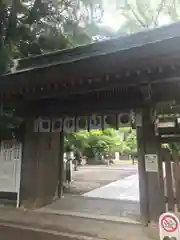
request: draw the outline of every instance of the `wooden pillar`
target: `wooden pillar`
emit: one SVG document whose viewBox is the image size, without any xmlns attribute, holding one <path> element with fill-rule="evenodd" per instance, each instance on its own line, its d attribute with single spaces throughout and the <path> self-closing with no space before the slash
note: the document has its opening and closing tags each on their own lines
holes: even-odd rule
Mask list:
<svg viewBox="0 0 180 240">
<path fill-rule="evenodd" d="M 59 164 L 58 171 L 59 169 L 58 174 L 58 198 L 61 198 L 63 194 L 63 189 L 64 173 L 64 134 L 62 131 L 60 134 L 60 142 L 59 157 L 59 162 L 58 166 Z"/>
<path fill-rule="evenodd" d="M 141 214 L 142 222 L 146 224 L 150 221 L 157 222 L 160 215 L 164 210 L 164 198 L 161 187 L 161 172 L 160 163 L 161 159 L 160 152 L 161 154 L 160 148 L 160 144 L 157 137 L 155 135 L 154 125 L 152 121 L 152 112 L 150 108 L 147 108 L 142 110 L 142 125 L 138 131 L 138 136 L 139 158 L 139 175 L 140 197 L 140 202 Z M 153 154 L 157 155 L 158 160 L 158 164 L 157 171 L 151 171 L 146 168 L 145 157 L 146 154 Z"/>
<path fill-rule="evenodd" d="M 138 164 L 139 182 L 139 189 L 140 207 L 140 214 L 141 212 L 140 219 L 142 224 L 146 226 L 148 225 L 149 219 L 148 198 L 147 181 L 147 177 L 145 167 L 145 162 L 144 158 L 145 152 L 145 147 L 143 135 L 143 128 L 141 127 L 137 127 L 137 139 L 138 157 Z"/>
<path fill-rule="evenodd" d="M 21 181 L 20 196 L 21 205 L 26 208 L 33 209 L 52 202 L 55 195 L 58 183 L 58 166 L 59 154 L 60 142 L 59 133 L 45 133 L 33 132 L 33 120 L 29 120 L 26 125 L 26 130 L 24 138 L 23 149 L 21 177 Z"/>
</svg>

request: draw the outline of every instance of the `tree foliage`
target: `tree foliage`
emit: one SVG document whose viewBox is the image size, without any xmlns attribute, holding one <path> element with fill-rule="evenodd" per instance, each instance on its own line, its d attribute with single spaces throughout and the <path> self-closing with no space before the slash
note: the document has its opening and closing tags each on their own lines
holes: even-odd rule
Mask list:
<svg viewBox="0 0 180 240">
<path fill-rule="evenodd" d="M 180 0 L 144 0 L 146 1 L 138 0 L 116 0 L 116 9 L 121 17 L 121 27 L 117 33 L 113 32 L 109 27 L 102 26 L 102 20 L 105 13 L 104 4 L 104 0 L 55 0 L 51 1 L 45 0 L 0 0 L 0 59 L 4 59 L 0 61 L 0 73 L 6 72 L 12 64 L 11 59 L 14 58 L 25 57 L 64 48 L 72 47 L 89 43 L 109 37 L 125 34 L 138 31 L 144 28 L 153 28 L 160 25 L 165 18 L 171 21 L 175 21 L 179 19 L 180 14 L 180 10 L 179 6 Z M 113 1 L 108 3 L 113 5 Z"/>
<path fill-rule="evenodd" d="M 41 0 L 0 0 L 0 75 L 8 72 L 13 69 L 14 62 L 13 60 L 17 58 L 22 58 L 43 53 L 76 46 L 91 43 L 98 29 L 97 24 L 101 17 L 101 0 L 88 1 L 86 0 L 77 1 L 67 0 L 55 0 L 51 1 Z M 11 121 L 11 126 L 14 121 L 14 117 L 10 117 L 15 113 L 11 110 L 10 115 L 5 106 L 2 107 L 0 114 L 0 127 L 0 132 L 5 129 L 9 130 L 9 121 Z M 7 122 L 7 116 L 10 116 Z M 96 14 L 98 10 L 100 14 Z"/>
<path fill-rule="evenodd" d="M 99 158 L 103 155 L 110 153 L 117 152 L 129 154 L 134 153 L 137 151 L 136 142 L 136 132 L 129 128 L 125 128 L 118 131 L 117 131 L 113 129 L 107 129 L 103 131 L 99 130 L 93 130 L 89 132 L 87 131 L 82 131 L 75 133 L 68 134 L 66 137 L 65 146 L 66 146 L 66 150 L 73 150 L 73 151 L 77 150 L 89 157 L 92 158 L 98 156 Z M 121 133 L 125 133 L 125 137 L 123 138 L 121 137 Z"/>
<path fill-rule="evenodd" d="M 85 44 L 92 42 L 93 38 L 98 32 L 97 24 L 100 20 L 102 13 L 102 0 L 95 0 L 91 1 L 83 0 L 79 1 L 65 0 L 55 0 L 51 1 L 41 0 L 0 0 L 0 42 L 1 60 L 0 73 L 3 73 L 9 70 L 10 64 L 9 59 L 13 58 L 26 57 L 31 55 L 35 55 L 47 52 Z"/>
</svg>

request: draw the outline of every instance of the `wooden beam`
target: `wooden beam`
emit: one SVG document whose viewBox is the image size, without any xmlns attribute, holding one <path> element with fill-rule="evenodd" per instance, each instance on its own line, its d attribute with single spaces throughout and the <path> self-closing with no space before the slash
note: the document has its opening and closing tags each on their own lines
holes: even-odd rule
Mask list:
<svg viewBox="0 0 180 240">
<path fill-rule="evenodd" d="M 176 128 L 158 128 L 158 133 L 161 135 L 175 135 L 180 134 L 180 129 Z"/>
<path fill-rule="evenodd" d="M 18 69 L 22 70 L 23 69 L 28 69 L 29 67 L 33 68 L 37 67 L 41 67 L 45 65 L 49 65 L 51 63 L 55 64 L 63 62 L 70 62 L 79 60 L 83 59 L 84 60 L 91 57 L 95 57 L 99 55 L 104 55 L 109 53 L 113 53 L 120 52 L 121 50 L 134 48 L 136 46 L 146 46 L 149 44 L 149 40 L 155 44 L 158 42 L 162 43 L 163 40 L 168 39 L 169 45 L 175 47 L 172 42 L 172 38 L 179 36 L 178 31 L 179 27 L 179 23 L 173 23 L 173 24 L 159 28 L 156 28 L 147 32 L 145 31 L 139 32 L 134 34 L 121 37 L 101 42 L 94 43 L 92 44 L 71 49 L 67 49 L 50 53 L 43 54 L 36 56 L 25 58 L 18 61 Z M 155 53 L 159 53 L 162 48 L 162 44 L 160 49 L 159 47 Z M 149 47 L 152 53 L 152 46 L 150 45 Z M 172 51 L 172 47 L 167 48 Z M 132 52 L 136 54 L 136 51 Z"/>
<path fill-rule="evenodd" d="M 93 113 L 104 113 L 104 114 L 108 113 L 124 111 L 128 111 L 133 108 L 132 107 L 136 108 L 139 107 L 146 106 L 141 100 L 133 102 L 133 105 L 125 98 L 121 100 L 120 98 L 119 102 L 116 98 L 111 100 L 111 101 L 104 100 L 95 101 L 98 99 L 93 99 L 85 101 L 82 97 L 82 101 L 65 101 L 60 100 L 36 102 L 33 103 L 29 102 L 22 103 L 22 105 L 17 108 L 17 114 L 21 116 L 46 116 L 50 117 L 59 116 L 68 116 L 66 115 L 74 116 L 89 115 Z"/>
<path fill-rule="evenodd" d="M 170 136 L 164 137 L 160 137 L 160 142 L 163 143 L 179 143 L 180 141 L 180 135 L 176 135 L 178 136 Z"/>
<path fill-rule="evenodd" d="M 21 71 L 14 74 L 5 75 L 1 77 L 0 86 L 0 91 L 6 93 L 12 90 L 15 92 L 20 90 L 24 87 L 25 88 L 42 87 L 46 84 L 55 83 L 61 84 L 68 83 L 68 84 L 72 81 L 76 84 L 81 79 L 83 83 L 90 79 L 94 82 L 95 80 L 106 76 L 107 75 L 119 76 L 120 78 L 116 80 L 116 84 L 113 86 L 123 86 L 143 84 L 149 83 L 153 84 L 158 82 L 171 81 L 178 81 L 180 69 L 178 67 L 172 68 L 172 64 L 175 65 L 180 62 L 180 53 L 172 49 L 177 43 L 180 40 L 175 38 L 171 42 L 172 47 L 170 51 L 169 48 L 165 49 L 165 47 L 169 46 L 168 39 L 164 43 L 164 48 L 160 44 L 158 56 L 155 50 L 157 50 L 160 43 L 155 44 L 154 54 L 150 46 L 142 46 L 142 51 L 140 55 L 139 51 L 139 47 L 129 50 L 123 50 L 121 53 L 117 52 L 106 55 L 98 56 L 94 58 L 89 58 L 85 61 L 64 62 L 60 64 L 52 65 L 38 69 L 36 68 L 29 71 Z M 153 70 L 149 72 L 149 66 Z M 162 68 L 162 72 L 158 70 Z M 138 70 L 140 74 L 136 74 Z M 170 56 L 169 50 L 172 54 Z M 147 54 L 146 58 L 144 54 Z M 102 68 L 98 66 L 104 66 Z M 139 59 L 137 60 L 138 55 Z M 111 83 L 111 85 L 115 83 Z"/>
<path fill-rule="evenodd" d="M 172 114 L 175 116 L 177 115 L 177 116 L 179 115 L 180 117 L 180 108 L 179 104 L 178 106 L 169 106 L 168 103 L 165 107 L 163 104 L 163 107 L 160 107 L 160 106 L 156 108 L 157 110 L 157 112 L 159 115 Z"/>
</svg>

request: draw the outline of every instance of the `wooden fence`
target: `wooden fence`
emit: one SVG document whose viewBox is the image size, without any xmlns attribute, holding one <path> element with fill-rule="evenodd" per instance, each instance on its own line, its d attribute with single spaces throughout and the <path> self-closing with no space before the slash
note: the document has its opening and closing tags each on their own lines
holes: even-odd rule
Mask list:
<svg viewBox="0 0 180 240">
<path fill-rule="evenodd" d="M 178 155 L 173 155 L 166 149 L 162 149 L 163 153 L 162 154 L 162 161 L 161 161 L 163 173 L 163 181 L 161 181 L 161 188 L 163 188 L 164 195 L 165 199 L 164 204 L 165 202 L 165 207 L 166 211 L 179 212 L 180 212 L 180 160 L 179 162 L 180 159 Z"/>
</svg>

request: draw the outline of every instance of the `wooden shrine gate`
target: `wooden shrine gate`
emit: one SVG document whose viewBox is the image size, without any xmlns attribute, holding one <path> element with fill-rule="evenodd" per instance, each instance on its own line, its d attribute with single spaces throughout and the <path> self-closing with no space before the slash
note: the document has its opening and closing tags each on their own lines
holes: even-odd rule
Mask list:
<svg viewBox="0 0 180 240">
<path fill-rule="evenodd" d="M 19 202 L 20 182 L 21 168 L 22 148 L 22 144 L 14 140 L 9 140 L 7 141 L 1 141 L 0 152 L 0 192 L 5 193 L 16 193 L 17 199 L 17 207 L 19 206 Z"/>
<path fill-rule="evenodd" d="M 179 66 L 180 60 L 180 49 L 179 45 L 180 37 L 180 22 L 157 29 L 134 34 L 94 44 L 41 55 L 20 60 L 16 72 L 5 74 L 0 77 L 0 99 L 5 109 L 13 106 L 16 115 L 25 120 L 19 130 L 19 136 L 22 128 L 23 146 L 23 153 L 21 187 L 21 204 L 26 208 L 37 208 L 43 205 L 51 203 L 57 190 L 57 196 L 62 197 L 64 136 L 64 132 L 76 129 L 94 129 L 98 124 L 94 124 L 94 119 L 91 118 L 85 121 L 69 118 L 69 116 L 88 116 L 94 113 L 100 115 L 127 111 L 131 109 L 139 111 L 142 116 L 142 123 L 136 124 L 137 132 L 139 170 L 140 200 L 141 219 L 144 224 L 152 220 L 157 223 L 160 215 L 168 205 L 168 210 L 174 210 L 176 206 L 179 212 L 180 205 L 178 183 L 178 178 L 172 177 L 172 164 L 170 160 L 166 160 L 158 165 L 159 171 L 145 171 L 145 155 L 157 155 L 157 161 L 160 162 L 160 145 L 154 129 L 154 118 L 153 113 L 158 103 L 180 102 L 180 70 Z M 18 183 L 16 175 L 19 171 L 13 170 L 19 168 L 17 158 L 8 158 L 8 162 L 2 157 L 2 166 L 11 165 L 11 173 L 6 173 L 7 185 L 6 191 L 18 191 Z M 179 163 L 175 162 L 173 176 L 178 176 Z M 40 126 L 33 123 L 37 118 L 48 119 L 47 121 L 41 121 Z M 173 191 L 173 182 L 176 178 L 175 183 L 176 195 Z M 163 167 L 166 173 L 166 185 L 164 181 Z M 65 123 L 62 132 L 62 119 Z M 103 120 L 104 129 L 107 122 Z M 13 148 L 6 152 L 14 152 Z M 165 154 L 164 159 L 170 156 Z M 121 122 L 115 118 L 115 122 Z M 164 197 L 167 193 L 168 198 Z"/>
</svg>

